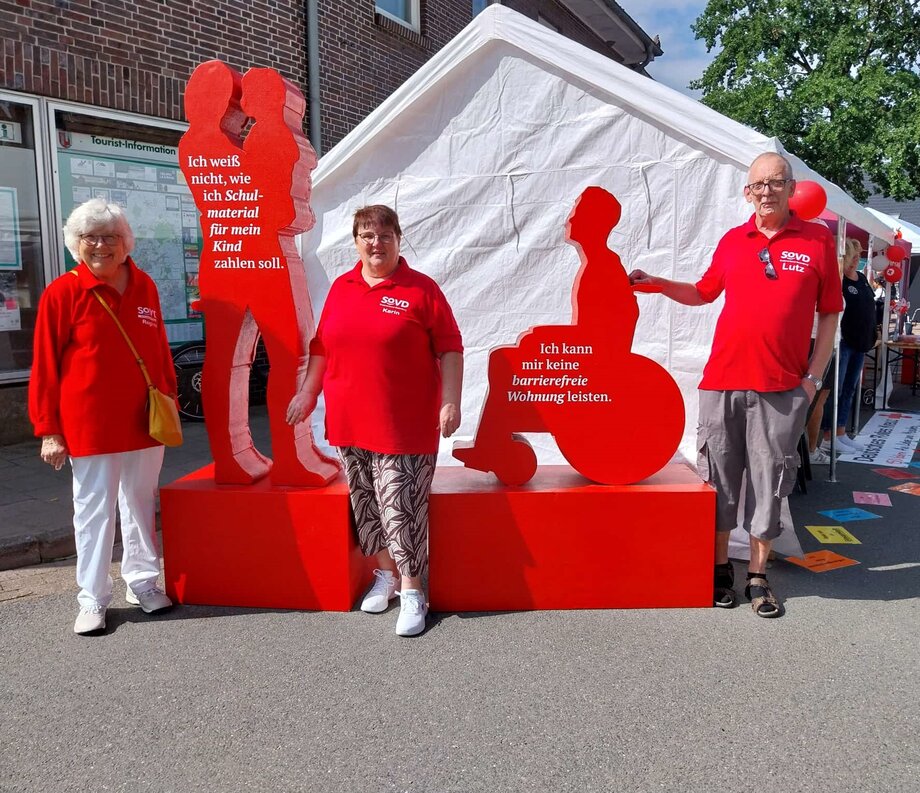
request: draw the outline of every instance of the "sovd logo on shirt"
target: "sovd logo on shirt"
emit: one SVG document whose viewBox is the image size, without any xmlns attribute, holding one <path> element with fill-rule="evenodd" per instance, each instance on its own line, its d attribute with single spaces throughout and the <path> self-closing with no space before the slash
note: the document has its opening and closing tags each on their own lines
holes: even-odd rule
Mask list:
<svg viewBox="0 0 920 793">
<path fill-rule="evenodd" d="M 409 308 L 410 302 L 403 299 L 399 299 L 384 295 L 381 298 L 380 304 L 382 308 L 383 313 L 400 314 Z"/>
<path fill-rule="evenodd" d="M 153 327 L 157 327 L 157 311 L 151 308 L 139 306 L 138 309 L 138 319 L 146 326 Z"/>
<path fill-rule="evenodd" d="M 811 257 L 807 254 L 790 251 L 784 251 L 780 254 L 781 270 L 802 273 L 806 272 L 811 261 Z"/>
</svg>

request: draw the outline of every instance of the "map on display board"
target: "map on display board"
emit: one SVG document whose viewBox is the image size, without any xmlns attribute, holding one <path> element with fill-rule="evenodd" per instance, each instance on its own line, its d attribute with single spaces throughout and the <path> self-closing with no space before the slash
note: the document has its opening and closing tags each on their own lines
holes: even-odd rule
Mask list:
<svg viewBox="0 0 920 793">
<path fill-rule="evenodd" d="M 203 338 L 203 322 L 200 314 L 190 307 L 198 298 L 198 277 L 201 242 L 196 205 L 178 165 L 177 147 L 167 145 L 89 134 L 58 131 L 58 158 L 62 217 L 66 218 L 74 207 L 92 198 L 100 198 L 124 207 L 136 238 L 132 259 L 156 281 L 170 342 L 178 344 Z"/>
</svg>

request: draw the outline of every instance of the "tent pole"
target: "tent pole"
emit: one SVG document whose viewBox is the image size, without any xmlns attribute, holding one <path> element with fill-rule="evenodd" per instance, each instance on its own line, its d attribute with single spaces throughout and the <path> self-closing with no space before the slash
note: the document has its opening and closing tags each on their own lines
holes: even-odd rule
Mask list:
<svg viewBox="0 0 920 793">
<path fill-rule="evenodd" d="M 830 433 L 830 457 L 828 482 L 837 483 L 836 472 L 837 462 L 836 458 L 837 442 L 838 407 L 840 356 L 840 323 L 838 318 L 834 336 L 833 369 L 833 385 L 828 398 L 832 400 L 832 409 Z M 838 215 L 838 220 L 836 232 L 836 245 L 838 260 L 838 268 L 842 274 L 842 269 L 840 265 L 842 255 L 845 250 L 847 220 Z"/>
</svg>

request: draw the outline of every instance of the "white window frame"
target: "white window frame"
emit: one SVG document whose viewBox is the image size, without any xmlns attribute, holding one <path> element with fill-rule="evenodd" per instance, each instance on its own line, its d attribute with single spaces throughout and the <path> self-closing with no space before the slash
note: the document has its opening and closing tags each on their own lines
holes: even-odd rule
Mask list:
<svg viewBox="0 0 920 793">
<path fill-rule="evenodd" d="M 417 33 L 421 33 L 420 16 L 420 0 L 410 0 L 410 20 L 404 19 L 385 10 L 375 3 L 375 12 Z"/>
<path fill-rule="evenodd" d="M 11 91 L 0 90 L 0 100 L 30 107 L 32 118 L 34 151 L 39 209 L 39 233 L 43 254 L 43 269 L 35 274 L 43 279 L 38 291 L 39 297 L 55 275 L 51 260 L 54 256 L 55 244 L 52 232 L 53 224 L 49 222 L 49 216 L 44 210 L 49 206 L 50 164 L 47 155 L 46 139 L 47 135 L 45 115 L 42 111 L 42 97 Z M 4 371 L 0 372 L 0 383 L 24 383 L 29 380 L 30 369 Z"/>
</svg>

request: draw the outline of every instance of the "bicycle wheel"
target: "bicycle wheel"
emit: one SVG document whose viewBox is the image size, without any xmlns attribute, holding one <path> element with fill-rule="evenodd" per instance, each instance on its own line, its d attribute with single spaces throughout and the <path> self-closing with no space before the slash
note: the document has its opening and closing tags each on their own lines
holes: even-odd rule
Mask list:
<svg viewBox="0 0 920 793">
<path fill-rule="evenodd" d="M 200 421 L 204 419 L 201 391 L 202 370 L 205 353 L 205 342 L 191 342 L 182 346 L 173 353 L 173 359 L 177 380 L 177 399 L 179 412 L 182 417 L 194 421 Z"/>
</svg>

